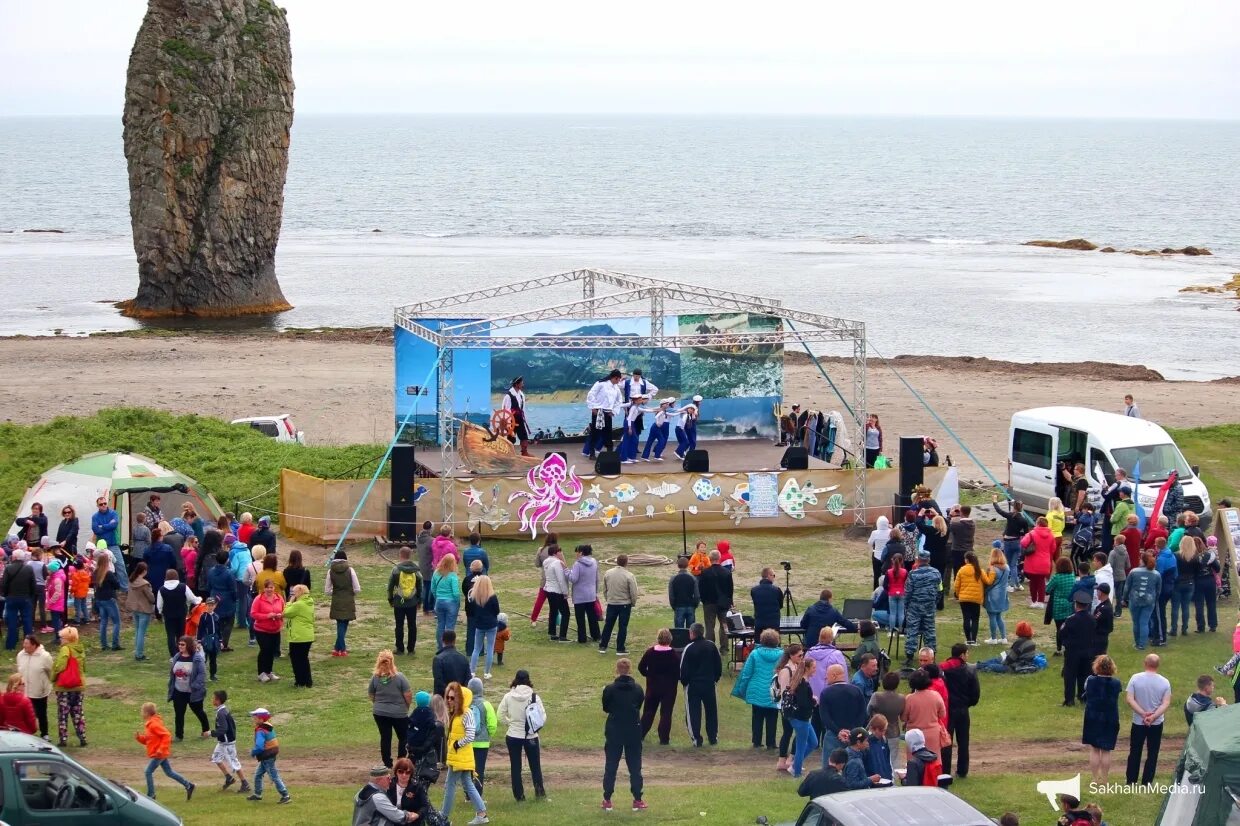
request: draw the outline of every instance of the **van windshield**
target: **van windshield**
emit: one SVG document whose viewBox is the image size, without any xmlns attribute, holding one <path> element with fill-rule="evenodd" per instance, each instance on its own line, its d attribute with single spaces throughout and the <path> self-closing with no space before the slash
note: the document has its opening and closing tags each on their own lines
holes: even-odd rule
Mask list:
<svg viewBox="0 0 1240 826">
<path fill-rule="evenodd" d="M 1119 467 L 1125 468 L 1130 477 L 1138 477 L 1141 483 L 1160 483 L 1166 480 L 1173 469 L 1182 481 L 1193 476 L 1191 469 L 1177 447 L 1172 443 L 1112 449 L 1112 453 Z"/>
</svg>

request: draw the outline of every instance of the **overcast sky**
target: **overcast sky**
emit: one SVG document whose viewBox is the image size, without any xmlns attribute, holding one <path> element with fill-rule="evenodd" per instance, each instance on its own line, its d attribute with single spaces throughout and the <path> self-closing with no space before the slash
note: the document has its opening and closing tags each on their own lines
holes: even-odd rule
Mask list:
<svg viewBox="0 0 1240 826">
<path fill-rule="evenodd" d="M 298 113 L 381 112 L 765 113 L 1240 118 L 1240 2 L 1236 0 L 1049 0 L 1035 4 L 975 0 L 855 2 L 824 0 L 759 3 L 628 0 L 624 3 L 395 0 L 277 0 L 289 10 Z M 120 114 L 128 53 L 147 4 L 141 0 L 0 0 L 0 114 Z"/>
</svg>

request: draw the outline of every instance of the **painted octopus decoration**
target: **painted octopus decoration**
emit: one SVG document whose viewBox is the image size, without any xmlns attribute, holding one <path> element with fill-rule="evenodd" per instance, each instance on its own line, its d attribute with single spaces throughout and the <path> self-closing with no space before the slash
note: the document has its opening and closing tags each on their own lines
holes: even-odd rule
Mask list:
<svg viewBox="0 0 1240 826">
<path fill-rule="evenodd" d="M 532 538 L 536 538 L 540 525 L 544 533 L 548 532 L 549 525 L 556 520 L 564 506 L 577 503 L 583 495 L 583 483 L 575 474 L 575 470 L 567 466 L 565 458 L 557 453 L 550 453 L 540 464 L 529 470 L 526 477 L 530 492 L 516 491 L 508 497 L 509 504 L 519 499 L 527 500 L 517 509 L 521 522 L 521 532 L 529 531 Z"/>
</svg>

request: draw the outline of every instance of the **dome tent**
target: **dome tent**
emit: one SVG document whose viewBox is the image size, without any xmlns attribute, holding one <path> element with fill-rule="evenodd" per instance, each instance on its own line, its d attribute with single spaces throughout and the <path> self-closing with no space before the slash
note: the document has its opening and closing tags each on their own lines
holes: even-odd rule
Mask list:
<svg viewBox="0 0 1240 826">
<path fill-rule="evenodd" d="M 189 501 L 205 522 L 212 523 L 224 512 L 211 494 L 195 480 L 175 470 L 165 468 L 149 458 L 137 454 L 100 452 L 86 455 L 48 470 L 29 488 L 23 497 L 17 516 L 29 515 L 32 503 L 40 502 L 48 516 L 50 533 L 54 536 L 64 504 L 72 505 L 80 521 L 78 551 L 87 546 L 92 538 L 90 524 L 99 496 L 106 497 L 119 516 L 119 543 L 129 545 L 134 515 L 142 511 L 150 493 L 159 493 L 162 499 L 162 511 L 169 520 L 180 515 L 182 502 Z M 16 523 L 9 532 L 17 533 Z"/>
<path fill-rule="evenodd" d="M 1157 825 L 1162 826 L 1234 826 L 1240 822 L 1240 711 L 1240 705 L 1229 705 L 1196 714 L 1175 770 L 1175 785 L 1173 791 L 1165 796 Z"/>
</svg>

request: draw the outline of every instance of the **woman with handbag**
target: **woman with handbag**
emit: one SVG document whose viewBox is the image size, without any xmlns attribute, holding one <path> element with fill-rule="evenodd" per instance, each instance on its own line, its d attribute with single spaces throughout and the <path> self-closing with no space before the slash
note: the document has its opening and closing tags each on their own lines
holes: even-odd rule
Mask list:
<svg viewBox="0 0 1240 826">
<path fill-rule="evenodd" d="M 85 720 L 83 710 L 82 690 L 85 684 L 84 647 L 80 642 L 77 628 L 70 626 L 59 631 L 60 646 L 52 670 L 53 683 L 57 700 L 59 744 L 62 748 L 67 745 L 68 724 L 71 717 L 81 746 L 87 746 Z"/>
</svg>

